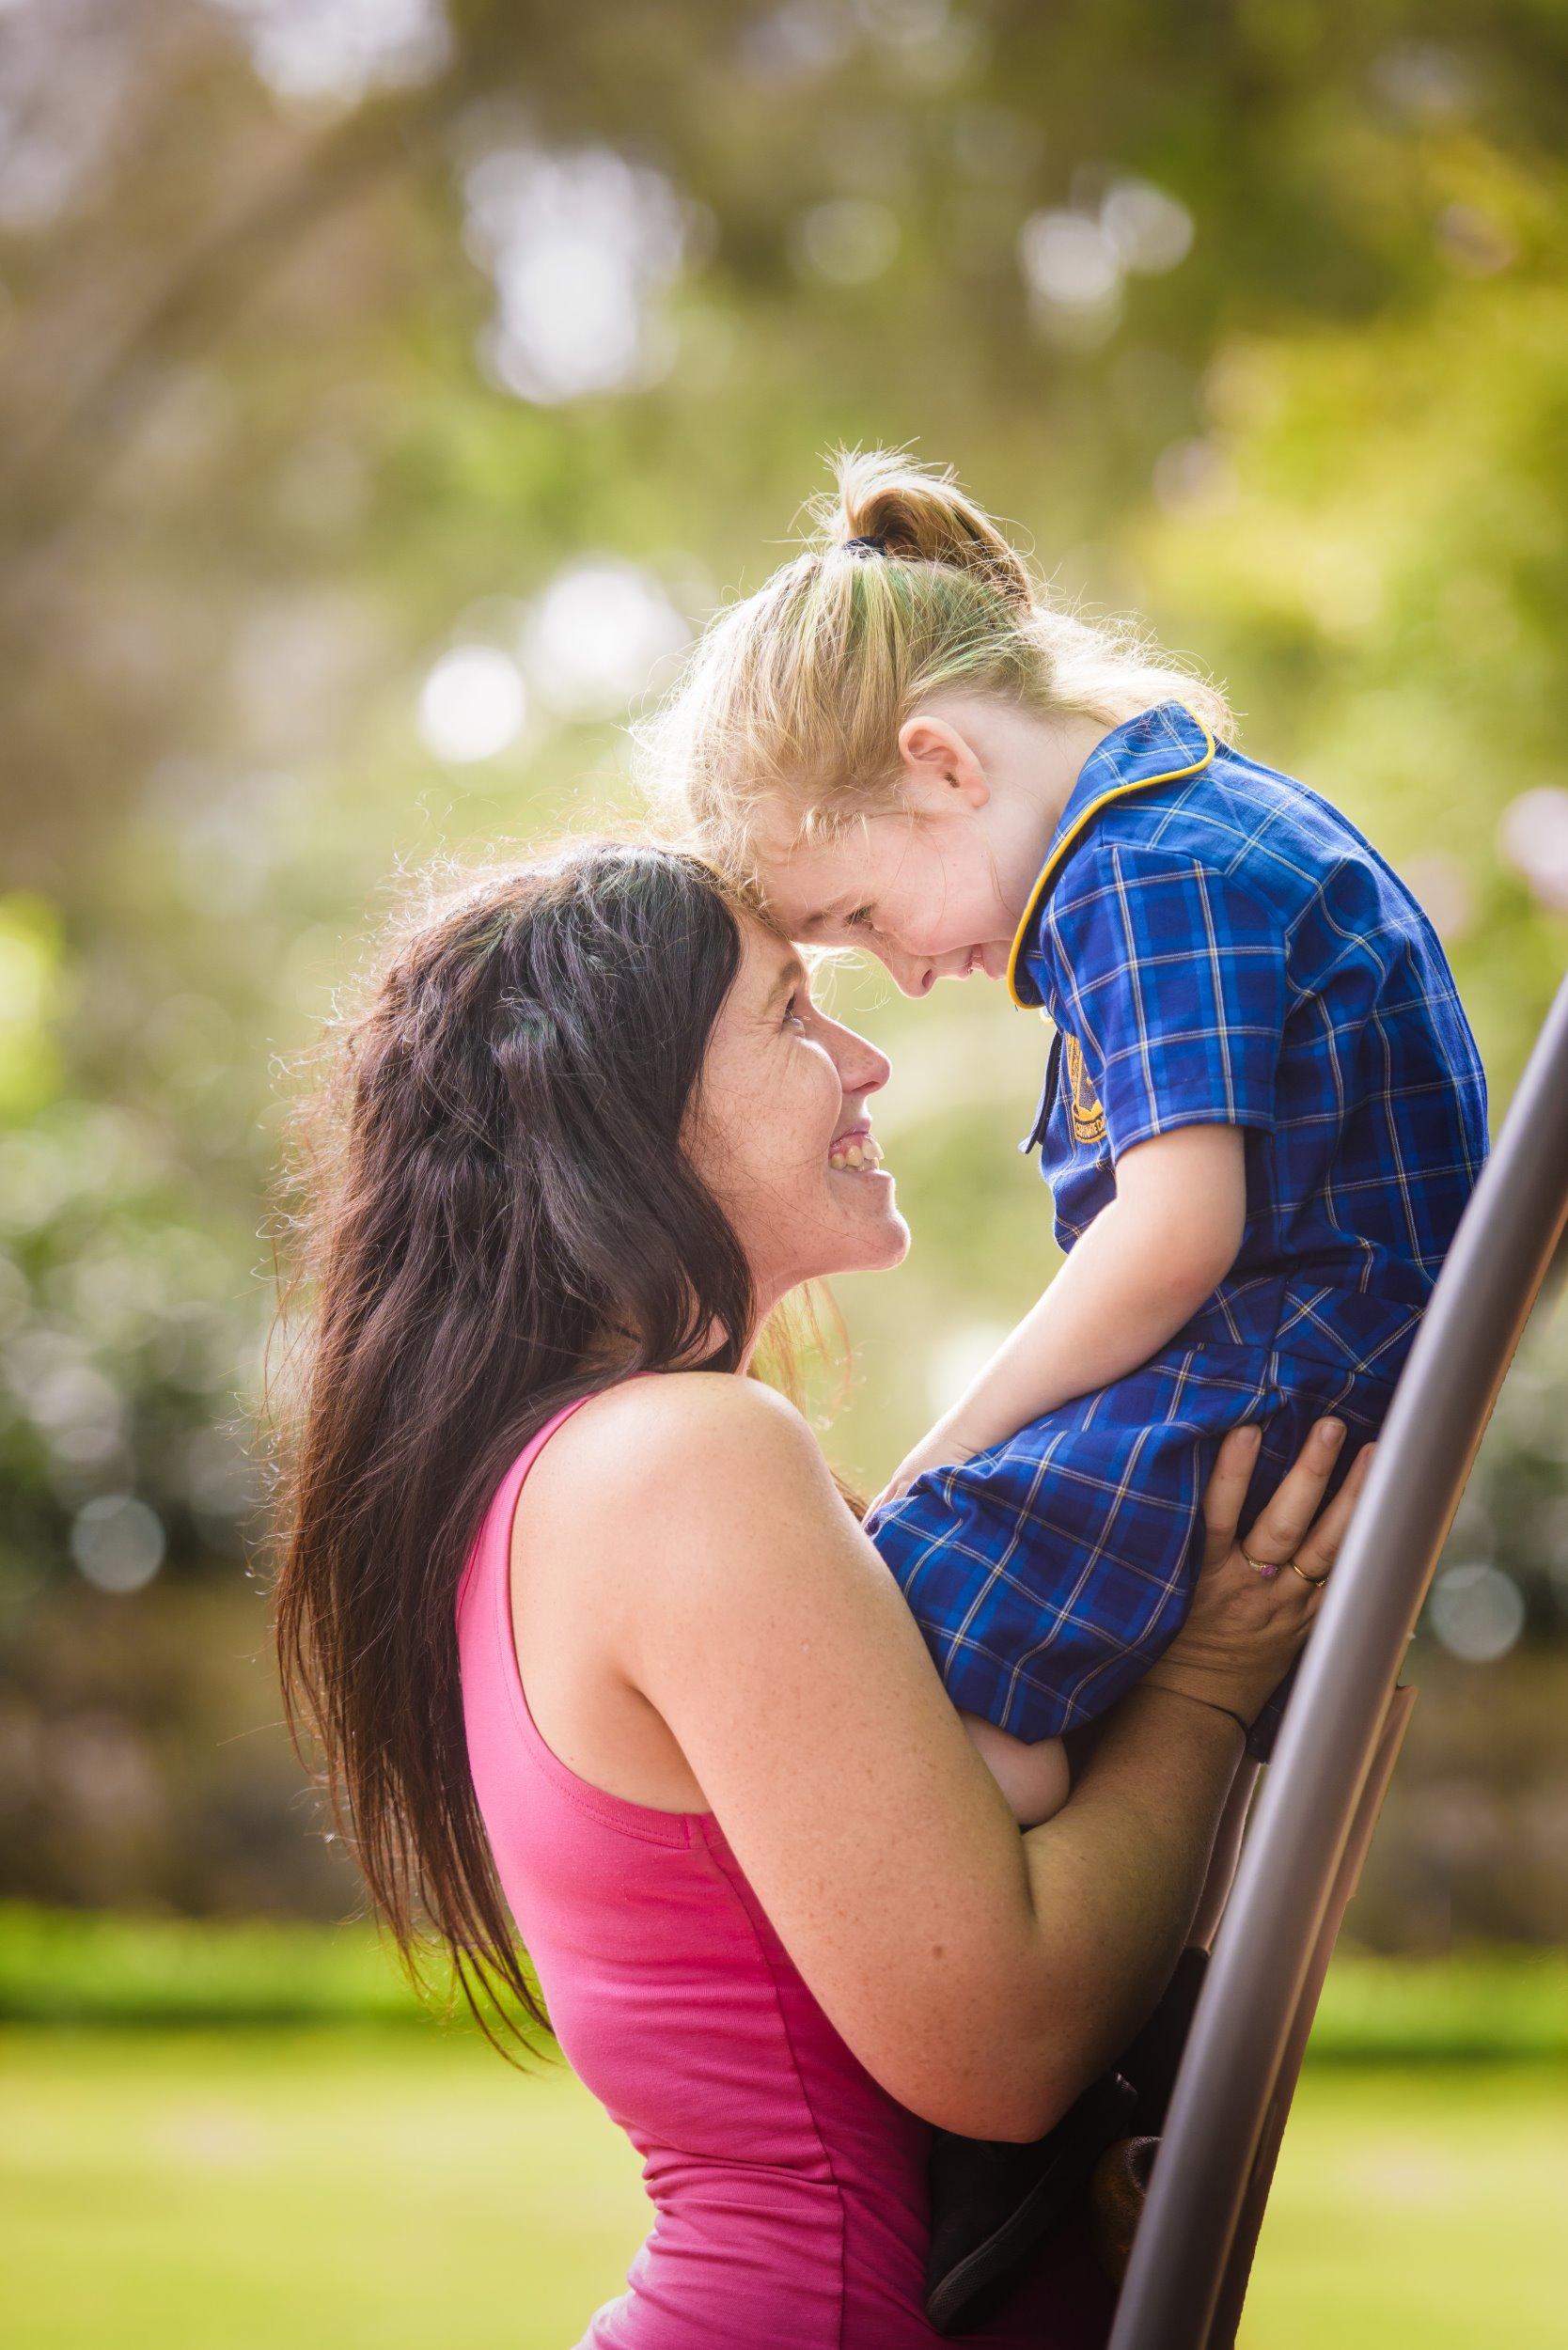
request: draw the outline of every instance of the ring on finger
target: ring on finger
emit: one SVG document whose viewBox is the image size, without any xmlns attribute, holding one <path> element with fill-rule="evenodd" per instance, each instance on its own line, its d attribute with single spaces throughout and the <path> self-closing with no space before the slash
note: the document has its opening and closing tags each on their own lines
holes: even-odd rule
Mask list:
<svg viewBox="0 0 1568 2350">
<path fill-rule="evenodd" d="M 1247 1565 L 1265 1580 L 1274 1579 L 1279 1572 L 1278 1563 L 1261 1560 L 1253 1557 L 1243 1548 L 1240 1553 Z"/>
<path fill-rule="evenodd" d="M 1294 1559 L 1284 1563 L 1305 1583 L 1314 1589 L 1321 1588 L 1329 1578 L 1326 1574 L 1316 1576 L 1309 1574 Z"/>
</svg>

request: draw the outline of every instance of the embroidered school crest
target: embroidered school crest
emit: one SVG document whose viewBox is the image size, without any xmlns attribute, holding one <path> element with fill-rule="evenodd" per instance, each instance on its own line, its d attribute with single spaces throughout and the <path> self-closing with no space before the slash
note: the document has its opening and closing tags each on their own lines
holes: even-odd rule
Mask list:
<svg viewBox="0 0 1568 2350">
<path fill-rule="evenodd" d="M 1089 1079 L 1081 1047 L 1074 1036 L 1067 1033 L 1064 1037 L 1064 1058 L 1073 1134 L 1076 1142 L 1087 1145 L 1098 1143 L 1105 1137 L 1105 1121 L 1104 1109 Z"/>
</svg>

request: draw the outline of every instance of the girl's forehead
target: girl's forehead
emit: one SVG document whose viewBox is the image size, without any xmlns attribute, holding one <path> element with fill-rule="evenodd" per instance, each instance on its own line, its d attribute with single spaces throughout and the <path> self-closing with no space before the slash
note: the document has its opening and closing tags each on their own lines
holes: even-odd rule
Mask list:
<svg viewBox="0 0 1568 2350">
<path fill-rule="evenodd" d="M 853 895 L 854 872 L 837 861 L 814 853 L 776 864 L 763 871 L 762 884 L 768 912 L 792 939 L 807 939 L 828 927 L 849 891 Z"/>
<path fill-rule="evenodd" d="M 871 821 L 861 821 L 832 836 L 796 840 L 789 845 L 776 844 L 770 851 L 759 843 L 756 861 L 760 884 L 770 914 L 792 938 L 809 934 L 806 925 L 823 927 L 853 907 L 862 885 L 875 877 L 880 864 Z"/>
</svg>

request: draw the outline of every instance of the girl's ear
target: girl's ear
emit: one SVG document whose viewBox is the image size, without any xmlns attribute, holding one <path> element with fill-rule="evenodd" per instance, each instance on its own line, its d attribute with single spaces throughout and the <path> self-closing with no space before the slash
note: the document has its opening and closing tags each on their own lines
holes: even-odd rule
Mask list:
<svg viewBox="0 0 1568 2350">
<path fill-rule="evenodd" d="M 903 722 L 898 740 L 906 792 L 913 805 L 922 813 L 953 813 L 962 806 L 975 811 L 985 805 L 992 794 L 983 765 L 970 740 L 949 720 L 931 714 L 917 714 Z"/>
</svg>

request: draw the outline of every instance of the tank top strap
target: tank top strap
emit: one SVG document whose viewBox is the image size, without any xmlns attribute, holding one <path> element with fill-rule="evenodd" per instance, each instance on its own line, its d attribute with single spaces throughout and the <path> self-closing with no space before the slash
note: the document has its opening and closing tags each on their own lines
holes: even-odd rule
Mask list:
<svg viewBox="0 0 1568 2350">
<path fill-rule="evenodd" d="M 533 1766 L 572 1807 L 612 1830 L 660 1845 L 683 1846 L 718 1838 L 713 1813 L 670 1811 L 636 1803 L 584 1780 L 557 1756 L 534 1720 L 525 1688 L 512 1620 L 510 1580 L 511 1538 L 517 1504 L 529 1471 L 551 1438 L 599 1389 L 565 1404 L 533 1435 L 507 1470 L 484 1516 L 460 1578 L 456 1605 L 466 1710 L 484 1736 L 499 1738 L 506 1721 Z"/>
</svg>

